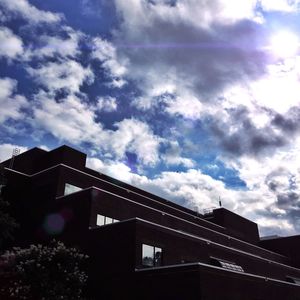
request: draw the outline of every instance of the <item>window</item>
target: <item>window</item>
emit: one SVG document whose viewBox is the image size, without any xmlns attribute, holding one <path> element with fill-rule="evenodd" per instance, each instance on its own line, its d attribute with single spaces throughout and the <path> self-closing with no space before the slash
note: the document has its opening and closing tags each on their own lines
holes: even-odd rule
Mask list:
<svg viewBox="0 0 300 300">
<path fill-rule="evenodd" d="M 99 226 L 105 225 L 105 216 L 98 214 L 97 213 L 97 218 L 96 225 Z"/>
<path fill-rule="evenodd" d="M 113 223 L 113 219 L 109 217 L 105 217 L 105 224 L 112 224 Z"/>
<path fill-rule="evenodd" d="M 158 247 L 152 246 L 146 244 L 142 244 L 142 265 L 148 267 L 150 267 L 161 266 L 162 262 L 162 249 Z"/>
<path fill-rule="evenodd" d="M 119 220 L 111 218 L 111 217 L 106 216 L 98 214 L 97 213 L 97 217 L 96 224 L 97 226 L 101 226 L 114 223 L 119 222 Z"/>
<path fill-rule="evenodd" d="M 64 195 L 68 195 L 72 193 L 78 192 L 79 191 L 83 189 L 81 188 L 76 186 L 68 183 L 65 184 Z"/>
<path fill-rule="evenodd" d="M 216 258 L 211 257 L 211 263 L 216 266 L 221 267 L 228 270 L 240 272 L 244 272 L 243 268 L 235 263 L 233 262 L 228 261 Z"/>
</svg>

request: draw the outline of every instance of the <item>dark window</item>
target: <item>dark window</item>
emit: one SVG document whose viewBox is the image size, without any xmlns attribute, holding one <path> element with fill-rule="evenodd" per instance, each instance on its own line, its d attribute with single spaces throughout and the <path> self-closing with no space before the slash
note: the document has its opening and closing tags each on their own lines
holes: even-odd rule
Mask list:
<svg viewBox="0 0 300 300">
<path fill-rule="evenodd" d="M 240 272 L 244 272 L 244 269 L 240 266 L 235 263 L 236 262 L 227 261 L 222 259 L 211 257 L 211 264 L 216 266 L 221 267 L 228 270 Z"/>
<path fill-rule="evenodd" d="M 162 250 L 161 248 L 145 244 L 142 244 L 142 262 L 143 266 L 151 267 L 160 266 L 161 266 L 162 262 Z"/>
</svg>

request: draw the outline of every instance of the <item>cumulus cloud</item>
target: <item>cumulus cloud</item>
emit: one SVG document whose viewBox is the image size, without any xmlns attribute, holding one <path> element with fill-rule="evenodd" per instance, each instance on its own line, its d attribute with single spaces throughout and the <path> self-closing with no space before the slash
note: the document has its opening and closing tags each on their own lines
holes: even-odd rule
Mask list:
<svg viewBox="0 0 300 300">
<path fill-rule="evenodd" d="M 122 162 L 115 161 L 111 160 L 107 160 L 107 159 L 103 161 L 98 158 L 94 157 L 88 157 L 87 160 L 86 166 L 94 170 L 96 170 L 102 173 L 110 176 L 119 180 L 124 181 L 128 183 L 131 183 L 132 177 L 137 176 L 139 177 L 139 175 L 133 173 L 129 166 L 128 166 Z"/>
<path fill-rule="evenodd" d="M 216 205 L 220 195 L 225 206 L 259 223 L 262 227 L 262 232 L 269 233 L 273 230 L 283 234 L 292 233 L 300 229 L 299 215 L 300 179 L 298 166 L 300 113 L 299 80 L 300 60 L 296 57 L 292 59 L 281 59 L 273 55 L 268 43 L 267 20 L 263 16 L 263 11 L 297 12 L 299 1 L 239 0 L 199 0 L 142 0 L 114 1 L 120 22 L 110 34 L 111 41 L 99 36 L 93 37 L 64 25 L 62 15 L 37 9 L 26 0 L 0 0 L 0 21 L 5 22 L 22 18 L 22 27 L 17 30 L 0 26 L 0 39 L 6 42 L 0 45 L 0 56 L 11 60 L 22 57 L 24 68 L 33 80 L 31 94 L 27 97 L 30 101 L 30 122 L 33 138 L 40 133 L 51 134 L 59 141 L 83 146 L 88 145 L 95 157 L 89 158 L 88 164 L 98 170 L 194 209 L 201 210 Z M 17 92 L 17 82 L 10 78 L 1 78 L 0 83 L 0 104 L 7 109 L 0 111 L 0 122 L 8 124 L 15 120 L 26 119 L 25 110 L 28 106 L 28 100 Z M 205 175 L 197 160 L 202 154 L 214 156 L 235 172 L 246 185 L 245 189 L 233 189 L 226 186 L 224 178 Z M 133 105 L 125 111 L 126 104 L 119 102 L 109 93 L 110 89 L 121 88 L 120 99 L 125 99 Z M 147 167 L 156 167 L 160 170 L 152 178 L 136 174 L 136 166 L 147 174 Z M 186 172 L 163 172 L 175 167 L 186 168 Z M 121 109 L 117 120 L 113 114 L 122 103 Z M 4 144 L 3 148 L 11 153 L 12 145 Z M 86 1 L 81 1 L 82 7 L 91 8 Z M 129 162 L 132 156 L 135 163 L 133 168 Z M 143 115 L 136 115 L 137 110 L 143 110 Z M 93 6 L 104 8 L 93 1 Z M 43 26 L 33 26 L 42 21 Z M 151 119 L 155 114 L 155 122 Z"/>
<path fill-rule="evenodd" d="M 181 165 L 188 168 L 191 168 L 195 166 L 195 162 L 193 160 L 186 157 L 182 157 L 182 152 L 179 145 L 178 141 L 170 141 L 172 142 L 168 142 L 169 146 L 169 147 L 164 155 L 162 155 L 162 158 L 164 162 L 168 165 Z"/>
<path fill-rule="evenodd" d="M 92 42 L 93 46 L 93 50 L 91 54 L 92 58 L 100 61 L 102 66 L 107 73 L 107 74 L 111 79 L 111 86 L 120 88 L 127 82 L 124 78 L 127 71 L 127 59 L 120 59 L 118 56 L 116 47 L 114 47 L 112 43 L 102 39 L 99 37 L 95 37 Z"/>
<path fill-rule="evenodd" d="M 0 105 L 2 109 L 0 111 L 0 123 L 2 123 L 9 119 L 17 120 L 23 117 L 22 109 L 27 107 L 28 105 L 27 99 L 23 96 L 16 93 L 17 85 L 17 81 L 13 79 L 7 77 L 5 78 L 0 78 Z"/>
<path fill-rule="evenodd" d="M 46 23 L 53 23 L 58 22 L 62 20 L 62 16 L 58 14 L 50 12 L 37 9 L 36 7 L 32 5 L 26 0 L 0 0 L 0 6 L 2 7 L 6 14 L 13 17 L 14 16 L 19 16 L 25 19 L 31 23 L 37 23 L 41 22 Z"/>
<path fill-rule="evenodd" d="M 253 211 L 257 211 L 261 206 L 261 198 L 259 192 L 251 191 L 251 192 L 236 190 L 232 190 L 226 187 L 224 183 L 209 176 L 204 174 L 198 169 L 190 169 L 185 172 L 162 172 L 158 174 L 152 179 L 144 175 L 139 175 L 134 173 L 129 166 L 123 163 L 117 163 L 110 160 L 103 160 L 93 157 L 88 159 L 87 165 L 91 168 L 95 169 L 105 174 L 112 176 L 155 194 L 190 208 L 198 211 L 202 213 L 204 209 L 210 208 L 218 206 L 218 202 L 221 197 L 223 203 L 227 209 L 230 209 L 249 217 L 255 221 L 258 217 Z"/>
<path fill-rule="evenodd" d="M 95 116 L 93 110 L 89 109 L 89 106 L 83 102 L 75 95 L 69 95 L 58 103 L 53 96 L 40 90 L 40 93 L 35 96 L 36 100 L 35 106 L 33 108 L 33 113 L 34 117 L 33 122 L 35 122 L 37 126 L 48 132 L 50 132 L 60 140 L 69 140 L 76 144 L 83 142 L 91 141 L 100 139 L 103 134 L 102 127 L 100 124 L 96 124 L 94 120 Z"/>
<path fill-rule="evenodd" d="M 245 19 L 254 19 L 257 17 L 256 6 L 256 0 L 249 0 L 242 3 L 237 0 L 230 1 L 222 0 L 207 1 L 201 0 L 165 1 L 166 0 L 146 1 L 140 1 L 130 0 L 125 3 L 121 0 L 115 0 L 116 6 L 119 11 L 125 18 L 126 25 L 130 31 L 134 31 L 136 25 L 140 25 L 144 27 L 159 18 L 164 19 L 171 23 L 183 23 L 202 28 L 208 28 L 213 23 L 230 24 Z"/>
<path fill-rule="evenodd" d="M 62 58 L 73 57 L 73 58 L 80 54 L 79 45 L 80 38 L 84 35 L 79 32 L 75 31 L 69 27 L 63 26 L 62 30 L 66 37 L 64 38 L 60 36 L 52 36 L 44 34 L 44 35 L 38 37 L 38 42 L 39 48 L 36 44 L 32 45 L 29 51 L 29 56 L 32 60 L 32 58 L 49 58 L 54 57 L 57 55 Z"/>
<path fill-rule="evenodd" d="M 12 59 L 16 58 L 22 54 L 24 49 L 23 48 L 23 43 L 21 38 L 16 35 L 8 28 L 1 26 L 0 29 L 0 38 L 1 42 L 0 47 L 0 56 L 10 59 Z"/>
<path fill-rule="evenodd" d="M 252 157 L 246 156 L 235 158 L 223 158 L 227 163 L 229 168 L 233 168 L 239 171 L 239 176 L 247 185 L 247 192 L 245 195 L 245 199 L 252 193 L 257 193 L 259 201 L 257 207 L 252 207 L 251 203 L 247 205 L 253 210 L 250 215 L 262 225 L 262 232 L 268 234 L 276 232 L 283 235 L 292 234 L 296 234 L 300 229 L 300 222 L 299 218 L 300 208 L 300 178 L 299 159 L 298 155 L 299 151 L 299 137 L 293 141 L 295 142 L 280 151 L 277 151 L 271 155 L 258 157 Z M 276 219 L 279 221 L 276 227 Z"/>
<path fill-rule="evenodd" d="M 190 169 L 185 172 L 162 172 L 157 174 L 154 178 L 150 178 L 144 175 L 137 175 L 126 163 L 109 160 L 101 160 L 95 157 L 88 158 L 87 165 L 91 168 L 143 189 L 172 201 L 203 213 L 203 210 L 208 208 L 217 207 L 220 198 L 225 208 L 232 210 L 258 223 L 261 235 L 270 235 L 276 233 L 282 235 L 288 235 L 295 234 L 300 230 L 299 211 L 299 202 L 297 202 L 296 197 L 293 198 L 294 202 L 284 201 L 284 207 L 278 205 L 278 199 L 277 194 L 274 194 L 274 187 L 270 189 L 270 181 L 271 177 L 267 175 L 273 169 L 270 161 L 263 161 L 259 163 L 254 160 L 250 160 L 241 162 L 241 177 L 248 181 L 248 190 L 233 190 L 227 187 L 221 180 L 217 180 L 205 174 L 198 169 Z M 296 179 L 289 171 L 290 181 L 276 169 L 276 186 L 280 186 L 280 191 L 284 190 L 292 182 L 299 181 L 299 173 Z M 251 167 L 251 163 L 256 167 L 260 167 L 259 172 L 255 169 Z M 274 170 L 281 164 L 277 163 Z M 297 209 L 290 207 L 296 205 Z M 280 180 L 278 176 L 283 176 Z"/>
<path fill-rule="evenodd" d="M 167 1 L 132 1 L 131 5 L 125 4 L 121 1 L 116 1 L 116 6 L 122 18 L 120 29 L 115 33 L 115 42 L 130 61 L 128 77 L 138 82 L 142 95 L 132 103 L 139 108 L 147 109 L 156 105 L 163 104 L 164 111 L 172 115 L 180 115 L 184 117 L 199 118 L 203 116 L 204 106 L 208 109 L 210 105 L 216 103 L 225 88 L 237 82 L 260 78 L 266 71 L 268 58 L 261 46 L 261 40 L 264 34 L 261 25 L 255 20 L 255 13 L 256 1 L 245 1 L 242 6 L 235 1 L 182 1 L 171 4 Z M 157 102 L 158 97 L 162 97 L 164 101 Z"/>
<path fill-rule="evenodd" d="M 104 129 L 101 123 L 97 122 L 95 111 L 98 109 L 94 106 L 86 103 L 81 99 L 74 95 L 69 95 L 60 101 L 56 101 L 54 96 L 48 93 L 41 91 L 36 97 L 35 103 L 33 107 L 33 125 L 51 133 L 61 140 L 67 140 L 73 143 L 78 144 L 86 142 L 90 143 L 94 149 L 98 149 L 112 154 L 118 159 L 123 159 L 128 151 L 136 154 L 139 162 L 146 165 L 151 165 L 156 164 L 159 160 L 159 147 L 162 139 L 155 135 L 147 124 L 135 119 L 123 119 L 122 121 L 115 123 L 116 130 L 112 130 Z"/>
<path fill-rule="evenodd" d="M 125 119 L 115 124 L 117 130 L 111 135 L 110 140 L 110 146 L 115 153 L 116 153 L 118 157 L 123 157 L 126 151 L 132 152 L 136 154 L 140 162 L 147 165 L 155 165 L 159 160 L 159 147 L 162 140 L 159 136 L 154 135 L 148 124 L 142 122 L 136 119 L 130 118 L 132 119 Z"/>
<path fill-rule="evenodd" d="M 85 82 L 92 83 L 94 79 L 94 74 L 92 70 L 88 67 L 86 68 L 78 62 L 74 60 L 68 59 L 54 62 L 49 61 L 43 64 L 36 68 L 28 67 L 27 69 L 28 73 L 32 76 L 35 81 L 45 87 L 48 91 L 53 92 L 63 89 L 72 93 L 80 92 L 80 86 Z"/>
<path fill-rule="evenodd" d="M 116 111 L 117 109 L 117 100 L 115 97 L 107 96 L 105 97 L 99 97 L 97 100 L 97 109 L 101 111 L 110 112 Z"/>
</svg>

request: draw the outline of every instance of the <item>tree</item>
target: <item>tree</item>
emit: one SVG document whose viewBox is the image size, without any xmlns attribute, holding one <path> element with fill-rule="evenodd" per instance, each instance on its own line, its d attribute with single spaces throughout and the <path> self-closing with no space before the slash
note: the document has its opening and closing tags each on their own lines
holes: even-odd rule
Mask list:
<svg viewBox="0 0 300 300">
<path fill-rule="evenodd" d="M 5 188 L 6 183 L 6 179 L 4 173 L 4 169 L 2 165 L 0 163 L 0 250 L 3 249 L 4 242 L 8 240 L 12 240 L 13 238 L 13 232 L 18 226 L 14 218 L 10 216 L 7 210 L 9 206 L 9 203 L 3 199 L 2 194 L 4 186 Z"/>
<path fill-rule="evenodd" d="M 43 300 L 70 299 L 83 299 L 82 293 L 87 280 L 87 276 L 84 270 L 85 261 L 88 256 L 81 254 L 76 248 L 68 248 L 61 242 L 53 241 L 49 246 L 39 245 L 32 245 L 26 249 L 14 248 L 1 256 L 2 267 L 6 272 L 10 272 L 10 278 L 0 293 L 0 299 L 35 299 Z"/>
</svg>

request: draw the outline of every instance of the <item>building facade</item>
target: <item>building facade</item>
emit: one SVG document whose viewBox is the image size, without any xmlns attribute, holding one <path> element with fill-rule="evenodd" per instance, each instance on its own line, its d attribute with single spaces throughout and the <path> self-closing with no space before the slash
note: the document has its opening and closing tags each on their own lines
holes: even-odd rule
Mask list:
<svg viewBox="0 0 300 300">
<path fill-rule="evenodd" d="M 89 256 L 89 293 L 91 299 L 149 299 L 246 300 L 300 300 L 300 236 L 260 240 L 257 224 L 223 208 L 213 209 L 204 215 L 85 167 L 86 159 L 85 154 L 66 146 L 62 146 L 49 152 L 36 147 L 15 157 L 13 164 L 10 160 L 3 162 L 7 184 L 2 195 L 11 203 L 11 211 L 20 225 L 16 239 L 16 245 L 23 247 L 39 242 L 47 242 L 54 238 L 62 240 L 68 245 L 76 246 Z"/>
</svg>

